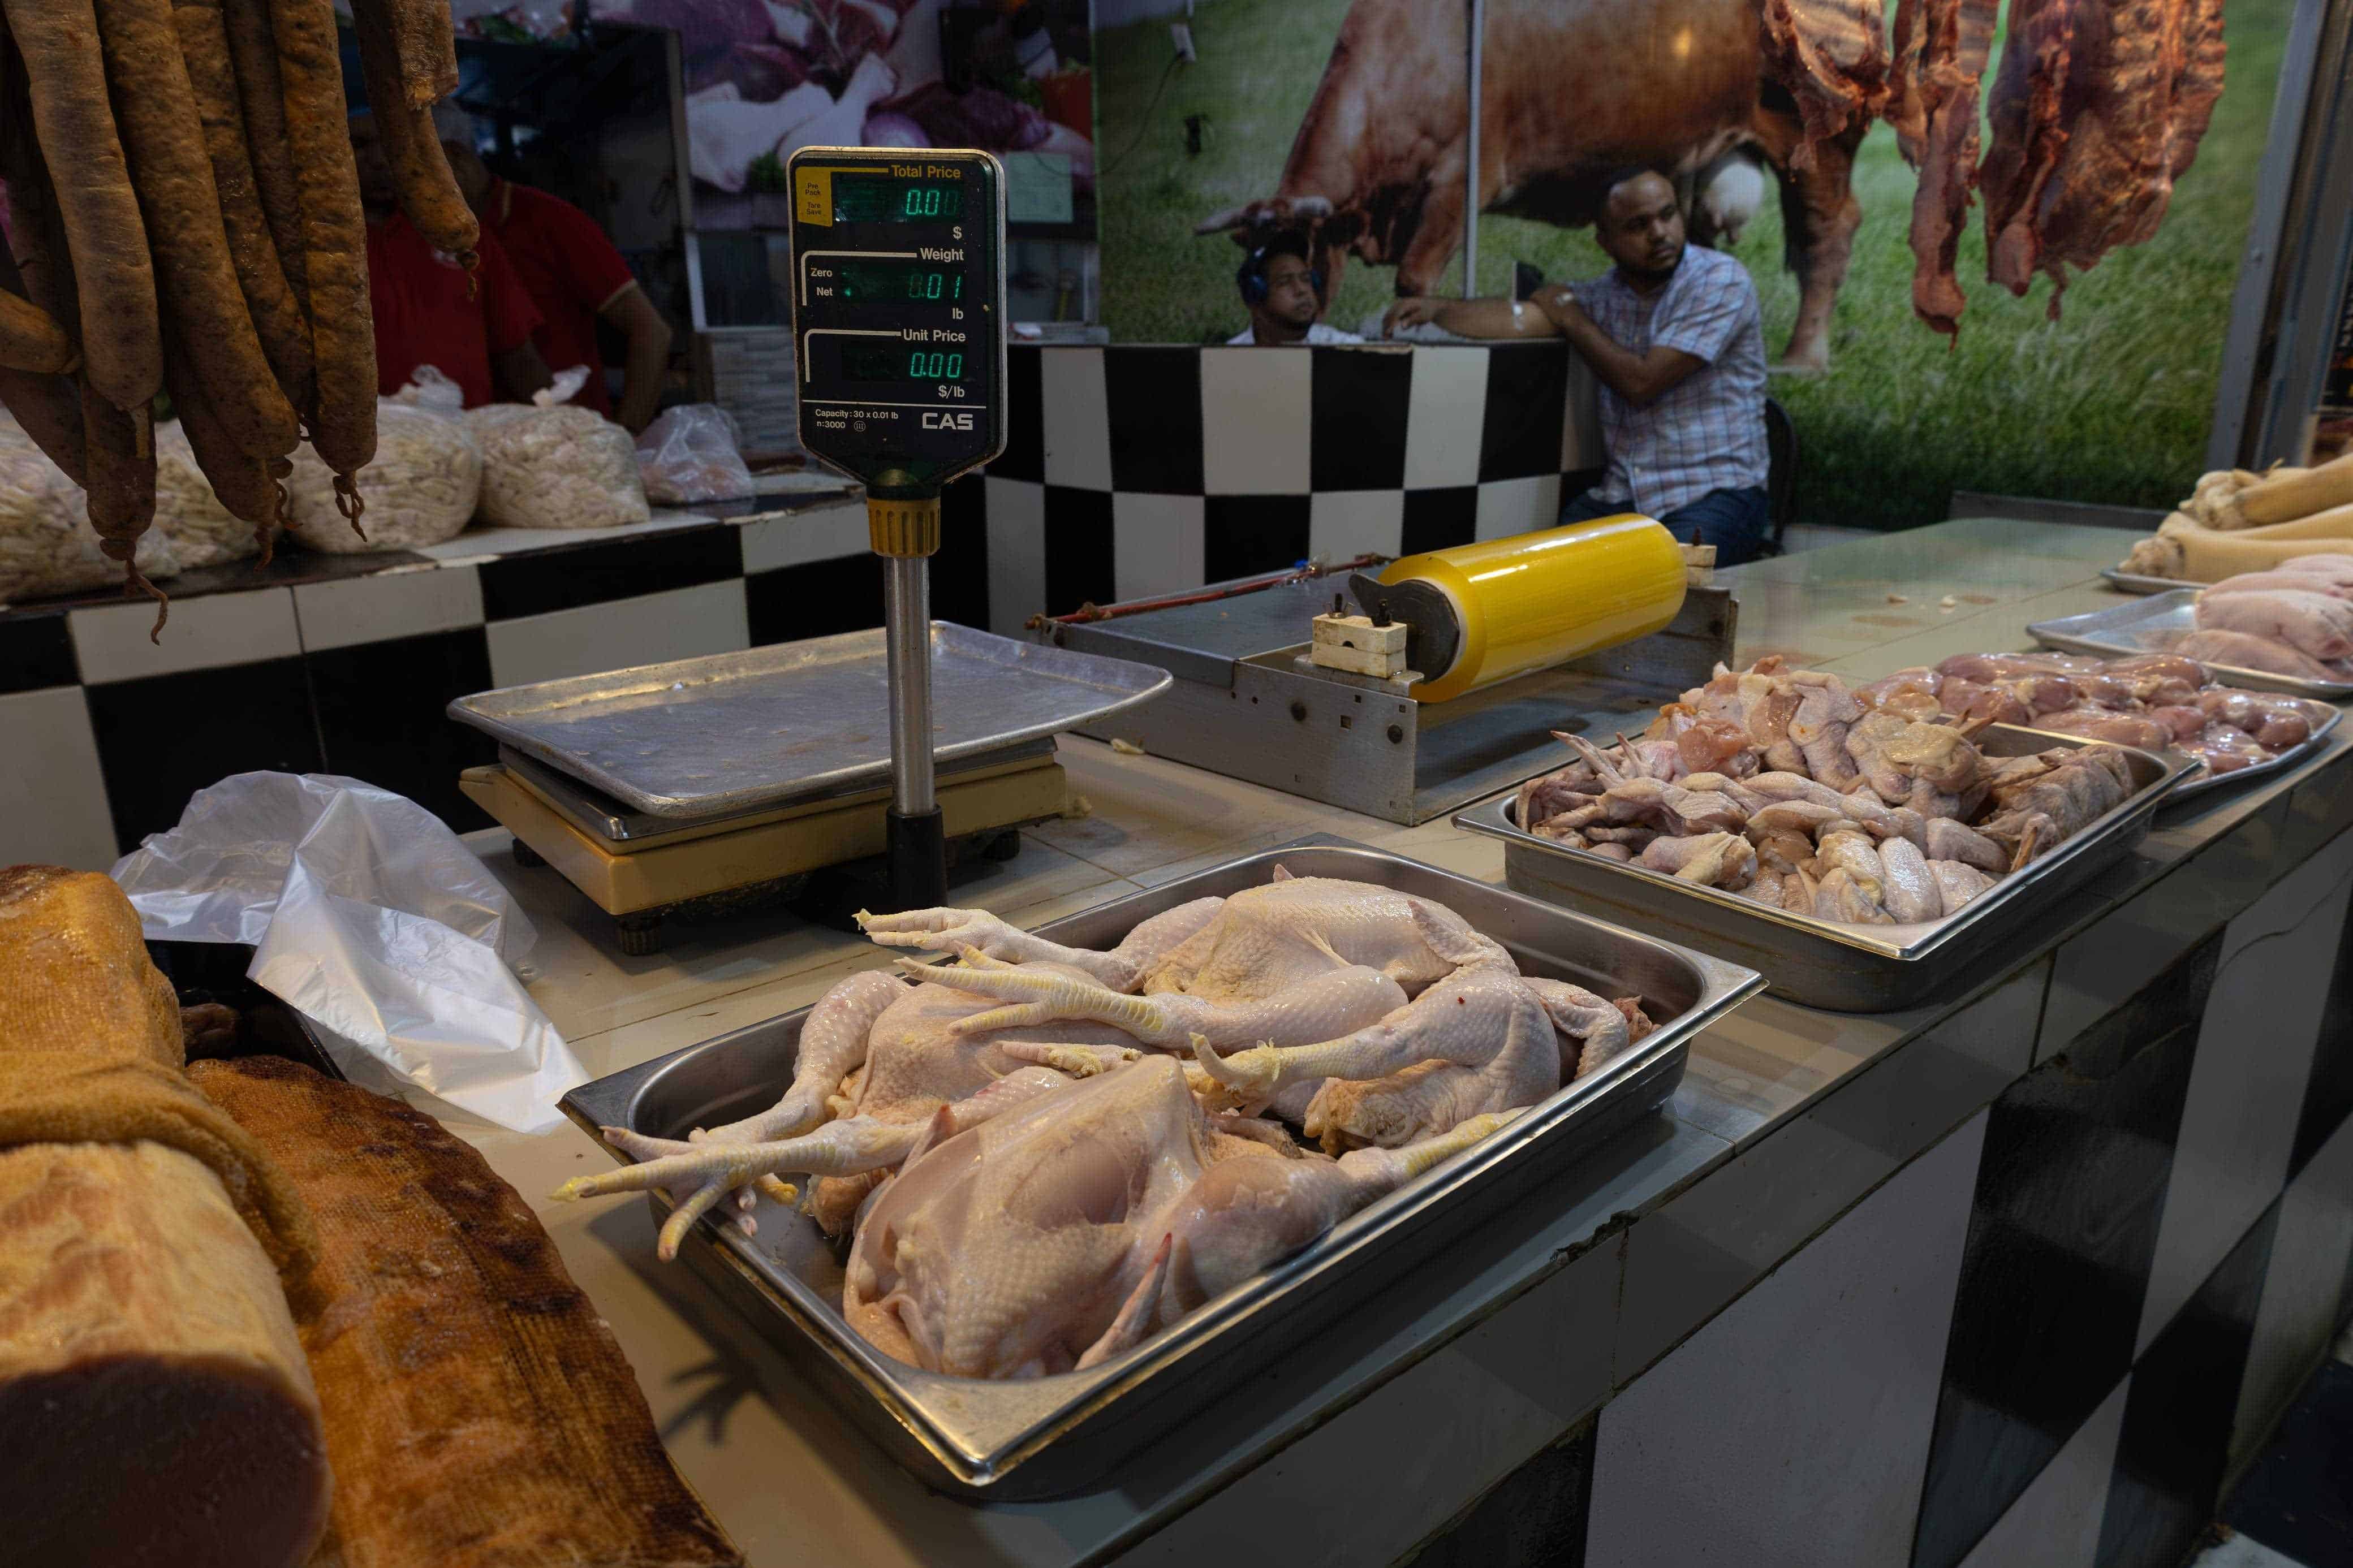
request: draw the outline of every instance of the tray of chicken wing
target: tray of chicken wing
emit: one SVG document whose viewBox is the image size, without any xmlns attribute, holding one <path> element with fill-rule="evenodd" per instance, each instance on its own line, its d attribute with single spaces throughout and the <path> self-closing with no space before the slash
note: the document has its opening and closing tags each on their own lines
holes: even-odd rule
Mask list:
<svg viewBox="0 0 2353 1568">
<path fill-rule="evenodd" d="M 1741 672 L 1725 669 L 1664 709 L 1648 728 L 1605 747 L 1563 734 L 1577 760 L 1453 819 L 1458 826 L 1504 839 L 1508 885 L 1547 899 L 1608 906 L 1607 913 L 1764 972 L 1775 994 L 1837 1011 L 1885 1012 L 1967 988 L 1998 950 L 2031 946 L 2036 915 L 2144 837 L 2154 812 L 2198 765 L 2189 758 L 2019 725 L 1934 720 L 1871 700 L 1834 674 L 1791 668 L 1771 657 Z"/>
<path fill-rule="evenodd" d="M 2284 770 L 2311 756 L 2337 724 L 2341 710 L 2318 700 L 2221 684 L 2199 662 L 2175 655 L 2145 655 L 2112 659 L 2045 651 L 1957 655 L 1936 667 L 1905 668 L 1857 689 L 1857 695 L 1872 709 L 1960 726 L 1967 732 L 1998 721 L 2155 751 L 2176 750 L 2194 758 L 2200 765 L 2169 797 L 2174 802 Z"/>
<path fill-rule="evenodd" d="M 743 1310 L 868 1433 L 929 1485 L 975 1497 L 1036 1498 L 1076 1490 L 1404 1275 L 1450 1238 L 1504 1211 L 1674 1092 L 1694 1036 L 1764 985 L 1753 971 L 1393 855 L 1318 835 L 1025 931 L 974 909 L 860 918 L 898 963 L 842 980 L 814 1005 L 598 1080 L 565 1096 L 562 1108 L 626 1163 L 566 1184 L 559 1198 L 644 1190 L 661 1218 L 657 1254 L 681 1258 Z"/>
</svg>

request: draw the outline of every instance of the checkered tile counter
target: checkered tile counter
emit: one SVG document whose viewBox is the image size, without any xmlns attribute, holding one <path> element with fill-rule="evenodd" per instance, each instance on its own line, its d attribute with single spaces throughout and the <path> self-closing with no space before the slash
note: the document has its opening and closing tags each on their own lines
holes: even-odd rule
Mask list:
<svg viewBox="0 0 2353 1568">
<path fill-rule="evenodd" d="M 0 726 L 15 762 L 0 780 L 0 863 L 31 858 L 99 868 L 175 820 L 191 792 L 232 773 L 265 768 L 349 773 L 407 795 L 464 828 L 484 820 L 455 787 L 460 769 L 490 759 L 491 742 L 443 717 L 450 698 L 491 688 L 880 626 L 882 603 L 860 505 L 836 490 L 831 504 L 729 521 L 675 512 L 639 528 L 598 531 L 471 531 L 423 552 L 330 557 L 289 551 L 259 579 L 243 563 L 173 579 L 171 621 L 159 647 L 147 641 L 153 608 L 104 595 L 0 612 Z M 936 616 L 1017 636 L 1033 614 L 1188 588 L 1318 557 L 1397 554 L 1546 527 L 1600 461 L 1588 375 L 1559 344 L 1474 348 L 1016 348 L 1009 353 L 1009 447 L 987 474 L 948 486 L 932 590 Z"/>
</svg>

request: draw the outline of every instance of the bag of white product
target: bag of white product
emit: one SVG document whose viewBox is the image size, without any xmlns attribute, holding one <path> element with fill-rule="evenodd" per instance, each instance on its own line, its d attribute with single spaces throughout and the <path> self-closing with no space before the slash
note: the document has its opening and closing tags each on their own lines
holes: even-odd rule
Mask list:
<svg viewBox="0 0 2353 1568">
<path fill-rule="evenodd" d="M 4 412 L 0 412 L 0 605 L 42 596 L 117 588 L 124 579 L 121 564 L 104 555 L 88 519 L 86 496 Z M 152 527 L 141 534 L 133 563 L 151 582 L 174 575 L 181 567 L 171 540 Z"/>
<path fill-rule="evenodd" d="M 491 405 L 468 410 L 464 416 L 480 445 L 483 463 L 479 516 L 488 525 L 541 529 L 597 529 L 649 521 L 650 513 L 633 442 L 626 430 L 590 409 L 567 404 L 586 382 L 586 367 L 576 366 L 563 372 L 528 405 Z"/>
<path fill-rule="evenodd" d="M 658 505 L 682 505 L 748 497 L 752 492 L 752 476 L 741 455 L 741 431 L 732 415 L 714 404 L 680 405 L 661 413 L 637 439 L 637 458 L 649 501 Z"/>
<path fill-rule="evenodd" d="M 369 552 L 417 548 L 444 542 L 465 529 L 478 503 L 482 474 L 481 454 L 462 413 L 462 392 L 435 367 L 422 366 L 396 395 L 378 400 L 376 456 L 354 477 L 364 508 L 360 521 L 364 539 L 339 511 L 331 472 L 307 444 L 297 447 L 288 484 L 291 505 L 291 534 L 304 546 L 329 553 Z"/>
<path fill-rule="evenodd" d="M 200 468 L 180 421 L 174 420 L 155 426 L 156 499 L 154 527 L 170 541 L 184 571 L 248 559 L 259 553 L 259 542 L 253 524 L 234 515 L 222 502 Z"/>
</svg>

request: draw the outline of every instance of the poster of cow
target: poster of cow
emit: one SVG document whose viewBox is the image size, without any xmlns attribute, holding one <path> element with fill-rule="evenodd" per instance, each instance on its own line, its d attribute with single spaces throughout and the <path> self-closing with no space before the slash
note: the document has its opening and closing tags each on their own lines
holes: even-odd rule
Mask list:
<svg viewBox="0 0 2353 1568">
<path fill-rule="evenodd" d="M 1890 527 L 1942 518 L 1955 489 L 2168 508 L 2201 468 L 2234 282 L 2294 0 L 1486 0 L 1481 68 L 1476 293 L 1511 295 L 1516 279 L 1591 278 L 1609 265 L 1588 233 L 1605 173 L 1640 163 L 1675 177 L 1694 237 L 1737 256 L 1759 286 L 1780 399 L 1799 429 L 1803 520 Z M 1286 228 L 1309 237 L 1326 283 L 1325 321 L 1363 331 L 1399 293 L 1460 293 L 1470 153 L 1467 0 L 1196 0 L 1186 18 L 1157 0 L 1095 0 L 1104 317 L 1115 342 L 1222 342 L 1241 325 L 1232 241 Z"/>
</svg>

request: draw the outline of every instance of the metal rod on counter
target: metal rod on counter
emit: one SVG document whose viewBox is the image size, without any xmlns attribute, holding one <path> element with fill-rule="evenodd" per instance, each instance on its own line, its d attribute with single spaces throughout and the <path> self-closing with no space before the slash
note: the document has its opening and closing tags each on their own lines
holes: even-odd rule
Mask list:
<svg viewBox="0 0 2353 1568">
<path fill-rule="evenodd" d="M 887 865 L 891 902 L 894 910 L 936 907 L 945 902 L 946 873 L 944 816 L 935 798 L 928 559 L 939 547 L 939 503 L 936 497 L 908 500 L 869 499 L 870 542 L 885 568 L 886 651 L 892 800 L 887 821 Z"/>
</svg>

